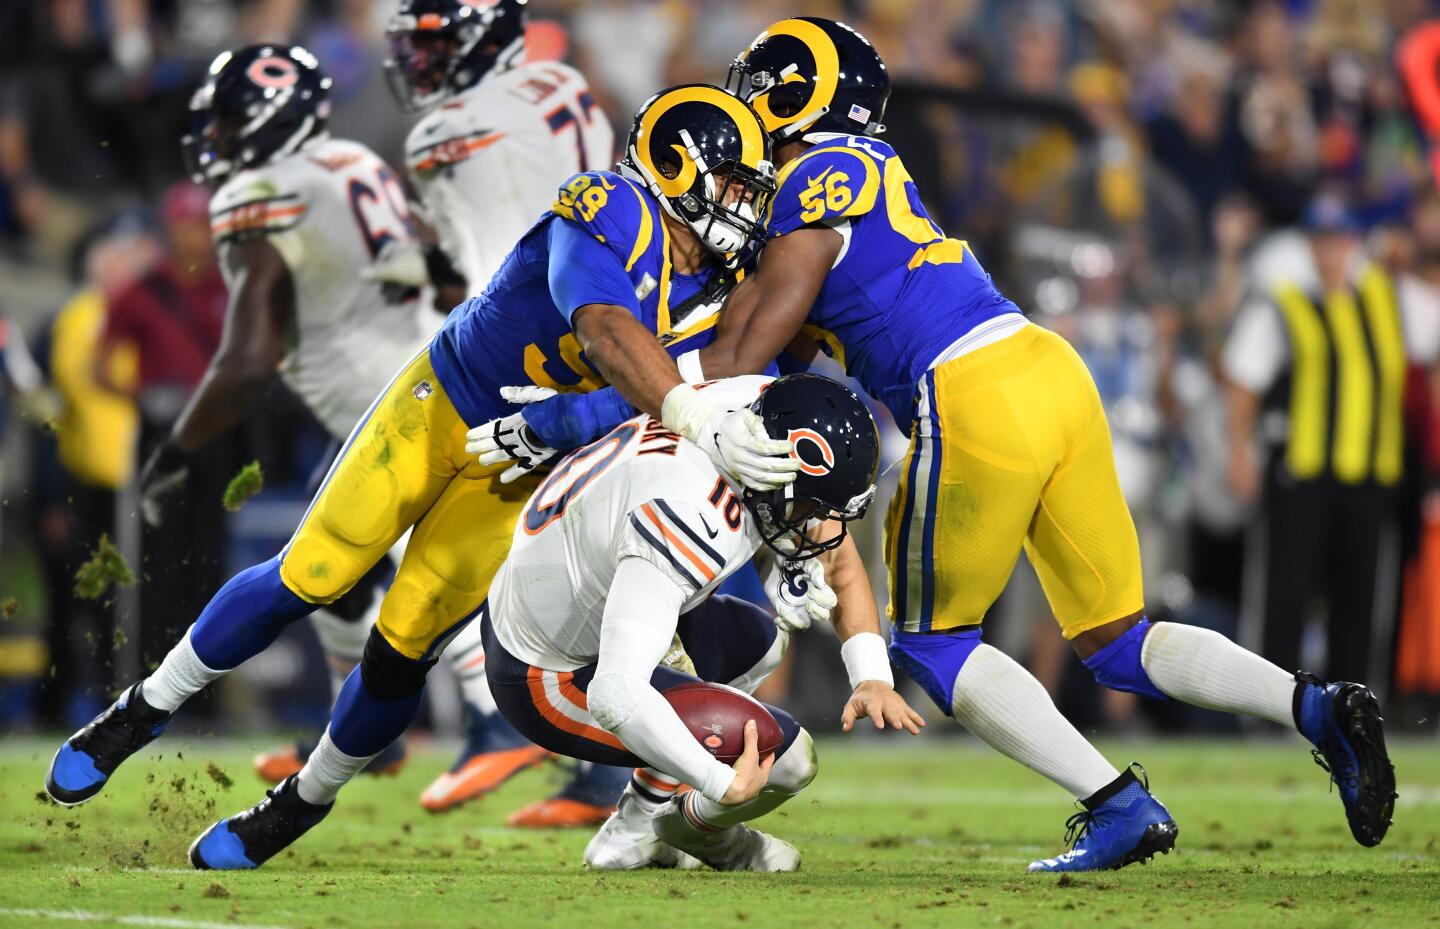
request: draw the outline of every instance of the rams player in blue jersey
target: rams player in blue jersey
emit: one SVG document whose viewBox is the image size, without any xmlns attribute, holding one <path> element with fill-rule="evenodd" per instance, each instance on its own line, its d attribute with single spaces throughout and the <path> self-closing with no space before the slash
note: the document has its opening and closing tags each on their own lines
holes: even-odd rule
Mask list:
<svg viewBox="0 0 1440 929">
<path fill-rule="evenodd" d="M 451 638 L 474 615 L 508 550 L 516 519 L 533 488 L 532 480 L 508 486 L 467 452 L 468 431 L 513 409 L 499 391 L 505 384 L 585 392 L 609 383 L 646 408 L 635 386 L 668 375 L 673 387 L 652 409 L 670 429 L 696 441 L 724 471 L 757 490 L 772 490 L 794 478 L 789 442 L 771 440 L 753 412 L 727 413 L 675 377 L 670 355 L 635 353 L 632 346 L 665 344 L 674 354 L 694 349 L 711 339 L 728 270 L 754 239 L 775 186 L 769 139 L 751 108 L 714 86 L 677 87 L 653 97 L 638 113 L 621 173 L 594 170 L 567 181 L 554 207 L 523 236 L 482 295 L 457 307 L 428 347 L 396 374 L 348 439 L 292 539 L 276 557 L 239 573 L 222 588 L 153 675 L 125 690 L 116 704 L 60 746 L 45 782 L 52 798 L 73 805 L 97 795 L 121 762 L 160 734 L 185 698 L 271 644 L 285 626 L 343 595 L 408 530 L 412 536 L 359 665 L 341 690 L 330 727 L 300 773 L 282 782 L 257 807 L 215 824 L 190 847 L 196 868 L 256 868 L 326 816 L 340 787 L 404 730 L 418 709 L 425 676 Z"/>
<path fill-rule="evenodd" d="M 1375 698 L 1362 684 L 1322 682 L 1305 673 L 1290 674 L 1207 629 L 1145 620 L 1137 533 L 1119 488 L 1106 419 L 1094 383 L 1077 354 L 1059 336 L 1032 324 L 997 289 L 964 242 L 947 237 L 927 214 L 900 156 L 878 138 L 890 89 L 885 66 L 868 42 L 844 24 L 808 17 L 775 22 L 734 62 L 728 86 L 757 110 L 772 136 L 780 169 L 759 266 L 728 298 L 714 342 L 679 359 L 679 371 L 692 380 L 757 371 L 801 335 L 833 355 L 912 435 L 903 476 L 888 516 L 886 555 L 890 568 L 891 657 L 949 714 L 996 748 L 1068 789 L 1084 807 L 1070 822 L 1071 851 L 1030 865 L 1038 871 L 1112 869 L 1171 849 L 1179 830 L 1167 811 L 1130 770 L 1117 771 L 1059 713 L 1040 684 L 1020 665 L 981 641 L 981 622 L 1025 549 L 1065 635 L 1099 682 L 1111 688 L 1264 718 L 1295 727 L 1316 746 L 1316 757 L 1338 787 L 1353 835 L 1364 846 L 1379 844 L 1393 814 L 1394 782 Z M 567 446 L 604 426 L 584 399 L 523 409 L 521 417 L 550 444 Z"/>
</svg>

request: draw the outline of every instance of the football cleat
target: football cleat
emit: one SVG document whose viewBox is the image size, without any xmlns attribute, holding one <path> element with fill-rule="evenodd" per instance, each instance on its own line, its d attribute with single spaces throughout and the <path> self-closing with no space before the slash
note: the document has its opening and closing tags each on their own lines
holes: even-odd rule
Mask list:
<svg viewBox="0 0 1440 929">
<path fill-rule="evenodd" d="M 299 795 L 298 778 L 292 777 L 266 792 L 266 798 L 250 809 L 215 823 L 192 843 L 189 850 L 190 861 L 197 870 L 240 870 L 257 868 L 295 842 L 329 813 L 335 804 L 316 805 L 306 802 Z"/>
<path fill-rule="evenodd" d="M 520 772 L 544 763 L 553 757 L 553 753 L 532 744 L 522 747 L 467 756 L 461 759 L 453 769 L 442 774 L 423 791 L 420 798 L 421 806 L 431 812 L 445 812 L 490 793 Z"/>
<path fill-rule="evenodd" d="M 1029 872 L 1067 872 L 1118 869 L 1135 862 L 1145 862 L 1157 853 L 1166 854 L 1173 848 L 1178 835 L 1178 827 L 1164 806 L 1149 793 L 1147 781 L 1142 781 L 1128 768 L 1119 778 L 1083 803 L 1086 808 L 1068 818 L 1065 841 L 1071 850 L 1056 857 L 1034 861 L 1028 867 Z"/>
<path fill-rule="evenodd" d="M 656 816 L 667 808 L 667 804 L 651 802 L 638 794 L 633 787 L 627 786 L 616 808 L 585 847 L 584 860 L 586 866 L 598 870 L 630 870 L 646 868 L 675 868 L 690 869 L 698 866 L 699 862 L 665 843 L 656 835 L 653 825 Z"/>
<path fill-rule="evenodd" d="M 691 810 L 696 793 L 692 793 L 673 801 L 653 819 L 653 830 L 661 841 L 718 871 L 792 872 L 800 869 L 801 857 L 797 849 L 788 843 L 740 823 L 717 830 L 702 823 Z"/>
<path fill-rule="evenodd" d="M 1328 773 L 1338 789 L 1353 837 L 1361 846 L 1374 847 L 1382 841 L 1391 823 L 1397 796 L 1394 769 L 1387 753 L 1377 698 L 1362 684 L 1342 682 L 1328 684 L 1305 672 L 1298 672 L 1294 709 L 1297 728 L 1315 747 L 1311 752 L 1317 764 Z"/>
<path fill-rule="evenodd" d="M 287 778 L 298 774 L 308 760 L 315 747 L 315 742 L 303 740 L 279 749 L 257 755 L 253 762 L 254 769 L 261 779 L 273 784 L 277 784 Z M 408 757 L 403 739 L 397 739 L 367 764 L 362 773 L 377 776 L 388 776 L 396 774 L 404 767 Z"/>
<path fill-rule="evenodd" d="M 602 806 L 586 803 L 561 796 L 556 796 L 531 803 L 510 814 L 506 821 L 507 825 L 514 827 L 544 829 L 594 826 L 605 822 L 616 809 L 612 806 Z"/>
<path fill-rule="evenodd" d="M 137 683 L 124 691 L 114 704 L 63 743 L 53 759 L 45 780 L 45 788 L 51 798 L 62 805 L 71 806 L 85 802 L 97 794 L 122 762 L 163 733 L 171 718 L 170 714 L 148 707 L 138 695 L 141 686 Z"/>
</svg>

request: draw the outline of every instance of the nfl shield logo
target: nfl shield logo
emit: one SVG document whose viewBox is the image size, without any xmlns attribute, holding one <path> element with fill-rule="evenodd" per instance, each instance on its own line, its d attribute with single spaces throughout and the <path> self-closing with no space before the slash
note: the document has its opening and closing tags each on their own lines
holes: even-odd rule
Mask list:
<svg viewBox="0 0 1440 929">
<path fill-rule="evenodd" d="M 857 122 L 864 124 L 869 122 L 871 115 L 870 110 L 857 104 L 852 104 L 848 114 L 849 118 Z"/>
<path fill-rule="evenodd" d="M 413 387 L 413 394 L 416 399 L 423 401 L 433 394 L 434 390 L 432 386 L 428 381 L 422 380 Z"/>
</svg>

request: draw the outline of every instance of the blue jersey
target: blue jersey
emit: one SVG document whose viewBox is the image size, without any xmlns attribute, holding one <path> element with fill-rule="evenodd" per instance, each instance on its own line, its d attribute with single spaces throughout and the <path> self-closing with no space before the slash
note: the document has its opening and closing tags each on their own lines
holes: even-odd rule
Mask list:
<svg viewBox="0 0 1440 929">
<path fill-rule="evenodd" d="M 672 311 L 687 303 L 713 281 L 714 269 L 690 276 L 674 273 L 670 261 L 668 232 L 655 199 L 636 184 L 610 171 L 595 171 L 574 176 L 561 189 L 554 207 L 520 239 L 482 294 L 457 307 L 433 339 L 429 352 L 436 374 L 464 421 L 472 427 L 514 411 L 515 407 L 500 398 L 499 388 L 510 385 L 538 385 L 566 392 L 589 392 L 606 384 L 588 362 L 570 325 L 572 312 L 588 303 L 627 306 L 675 357 L 712 341 L 719 302 L 696 306 L 681 319 L 672 319 Z"/>
<path fill-rule="evenodd" d="M 811 225 L 830 226 L 846 237 L 840 256 L 821 288 L 804 329 L 877 399 L 888 406 L 903 429 L 911 422 L 916 386 L 937 356 L 976 326 L 1000 315 L 1019 313 L 1019 308 L 1000 293 L 964 242 L 948 238 L 926 213 L 910 176 L 892 147 L 872 138 L 835 134 L 783 167 L 766 222 L 771 239 Z"/>
</svg>

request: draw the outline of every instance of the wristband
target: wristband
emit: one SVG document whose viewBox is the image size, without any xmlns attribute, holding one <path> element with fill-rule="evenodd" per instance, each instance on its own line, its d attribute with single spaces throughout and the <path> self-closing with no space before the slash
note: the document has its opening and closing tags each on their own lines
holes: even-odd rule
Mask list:
<svg viewBox="0 0 1440 929">
<path fill-rule="evenodd" d="M 662 404 L 661 421 L 666 428 L 698 443 L 706 425 L 721 410 L 688 384 L 680 384 L 667 393 Z"/>
<path fill-rule="evenodd" d="M 683 381 L 689 384 L 701 383 L 705 380 L 699 356 L 699 348 L 680 355 L 676 360 L 677 368 Z"/>
<path fill-rule="evenodd" d="M 846 668 L 852 690 L 865 681 L 880 681 L 892 687 L 894 683 L 885 641 L 880 635 L 872 632 L 863 632 L 852 636 L 841 645 L 841 656 Z"/>
</svg>

